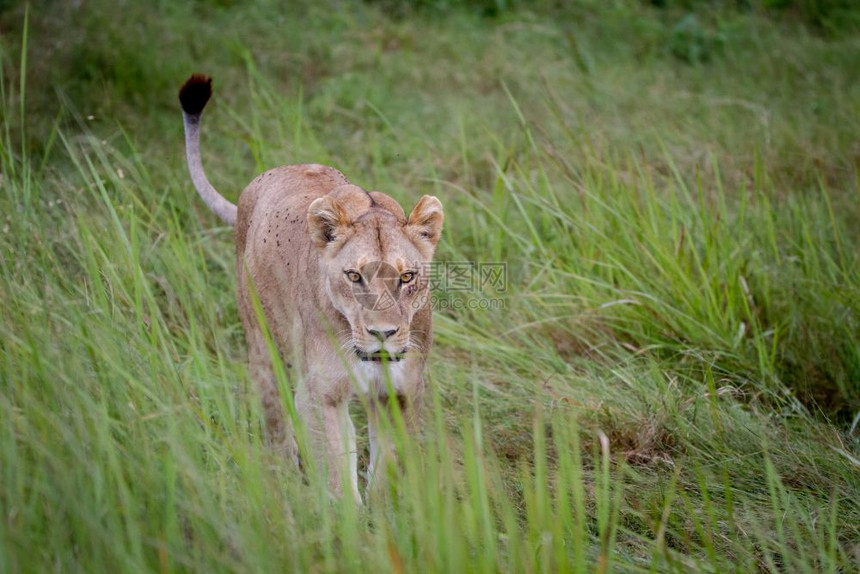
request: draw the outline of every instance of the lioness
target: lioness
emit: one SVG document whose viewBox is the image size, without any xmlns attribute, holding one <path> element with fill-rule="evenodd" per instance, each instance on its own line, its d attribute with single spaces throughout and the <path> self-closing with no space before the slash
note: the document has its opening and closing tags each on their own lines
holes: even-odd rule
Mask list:
<svg viewBox="0 0 860 574">
<path fill-rule="evenodd" d="M 360 392 L 368 398 L 370 446 L 369 478 L 391 448 L 378 429 L 391 399 L 396 399 L 408 426 L 414 427 L 424 388 L 423 371 L 432 339 L 432 311 L 428 301 L 428 271 L 443 224 L 443 208 L 437 197 L 423 196 L 407 219 L 398 202 L 380 192 L 369 192 L 349 183 L 339 170 L 316 164 L 281 166 L 259 175 L 243 191 L 236 207 L 219 194 L 206 179 L 200 158 L 199 127 L 202 111 L 211 95 L 211 78 L 193 74 L 178 92 L 183 112 L 188 168 L 198 193 L 217 216 L 234 227 L 237 257 L 237 298 L 248 347 L 250 373 L 262 398 L 268 442 L 298 463 L 298 448 L 290 421 L 284 415 L 265 333 L 267 329 L 295 385 L 295 403 L 298 415 L 306 427 L 313 458 L 328 472 L 328 485 L 333 494 L 340 495 L 343 473 L 348 472 L 353 496 L 359 502 L 355 432 L 348 410 L 348 400 Z M 397 397 L 388 396 L 390 387 Z"/>
</svg>

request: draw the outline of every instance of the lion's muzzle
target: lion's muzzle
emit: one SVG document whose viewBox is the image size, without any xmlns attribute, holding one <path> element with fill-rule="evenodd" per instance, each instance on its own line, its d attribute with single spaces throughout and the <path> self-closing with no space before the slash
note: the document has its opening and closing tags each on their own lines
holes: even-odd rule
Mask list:
<svg viewBox="0 0 860 574">
<path fill-rule="evenodd" d="M 398 352 L 394 353 L 390 353 L 383 349 L 372 352 L 363 351 L 355 346 L 354 351 L 356 355 L 361 361 L 368 362 L 400 362 L 405 356 L 407 349 L 405 348 Z"/>
</svg>

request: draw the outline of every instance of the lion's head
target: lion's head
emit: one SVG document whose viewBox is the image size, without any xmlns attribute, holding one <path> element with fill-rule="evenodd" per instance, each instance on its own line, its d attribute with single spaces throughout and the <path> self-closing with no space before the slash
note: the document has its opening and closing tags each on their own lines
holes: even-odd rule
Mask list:
<svg viewBox="0 0 860 574">
<path fill-rule="evenodd" d="M 320 266 L 326 292 L 333 305 L 350 323 L 350 336 L 343 345 L 364 361 L 400 360 L 407 351 L 416 350 L 419 338 L 412 330 L 413 316 L 428 303 L 430 265 L 443 223 L 443 210 L 439 200 L 431 196 L 423 196 L 407 219 L 399 204 L 387 196 L 376 192 L 367 192 L 356 186 L 344 185 L 312 203 L 308 211 L 308 227 L 313 240 L 320 252 Z"/>
</svg>

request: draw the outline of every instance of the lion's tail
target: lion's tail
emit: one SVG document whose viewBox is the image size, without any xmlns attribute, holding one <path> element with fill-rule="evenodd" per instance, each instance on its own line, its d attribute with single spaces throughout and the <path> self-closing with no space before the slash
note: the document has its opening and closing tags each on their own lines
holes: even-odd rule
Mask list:
<svg viewBox="0 0 860 574">
<path fill-rule="evenodd" d="M 212 79 L 204 75 L 194 74 L 185 83 L 179 91 L 179 97 L 183 112 L 183 117 L 186 145 L 186 158 L 192 180 L 197 191 L 204 201 L 215 214 L 225 222 L 231 225 L 235 223 L 237 215 L 237 207 L 226 199 L 215 190 L 206 177 L 201 160 L 199 137 L 199 129 L 202 112 L 212 93 Z"/>
</svg>

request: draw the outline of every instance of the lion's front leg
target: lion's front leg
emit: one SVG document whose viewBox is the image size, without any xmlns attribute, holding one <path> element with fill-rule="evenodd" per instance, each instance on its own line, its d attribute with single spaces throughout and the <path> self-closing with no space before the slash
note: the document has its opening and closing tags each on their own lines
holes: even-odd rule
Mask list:
<svg viewBox="0 0 860 574">
<path fill-rule="evenodd" d="M 391 433 L 397 431 L 397 426 L 393 416 L 395 408 L 399 412 L 409 439 L 417 438 L 420 432 L 420 410 L 422 402 L 420 394 L 409 395 L 397 394 L 393 400 L 385 396 L 377 398 L 371 402 L 368 419 L 370 450 L 370 462 L 368 468 L 367 496 L 370 496 L 373 491 L 378 491 L 384 483 L 389 465 L 397 464 L 397 453 Z"/>
<path fill-rule="evenodd" d="M 308 436 L 310 450 L 318 471 L 328 476 L 328 489 L 336 497 L 340 498 L 345 478 L 355 500 L 360 505 L 362 501 L 358 488 L 356 443 L 355 430 L 348 411 L 348 403 L 345 399 L 335 402 L 324 399 L 316 400 L 303 392 L 298 398 L 299 413 L 303 420 Z"/>
</svg>

